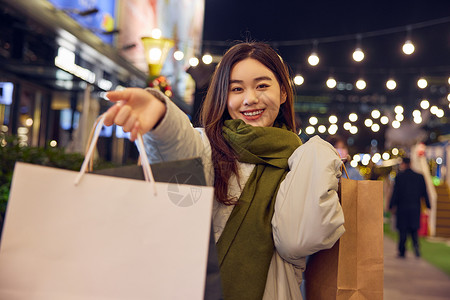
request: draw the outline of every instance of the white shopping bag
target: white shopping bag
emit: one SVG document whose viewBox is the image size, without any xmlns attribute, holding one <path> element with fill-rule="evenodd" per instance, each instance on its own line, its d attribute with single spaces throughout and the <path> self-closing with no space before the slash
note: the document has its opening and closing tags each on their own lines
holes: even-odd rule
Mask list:
<svg viewBox="0 0 450 300">
<path fill-rule="evenodd" d="M 16 163 L 0 249 L 0 298 L 5 300 L 60 299 L 68 300 L 75 299 L 203 299 L 213 196 L 213 189 L 209 187 L 166 183 L 151 183 L 143 181 L 85 173 L 78 185 L 73 184 L 79 172 L 64 170 L 21 163 Z"/>
</svg>

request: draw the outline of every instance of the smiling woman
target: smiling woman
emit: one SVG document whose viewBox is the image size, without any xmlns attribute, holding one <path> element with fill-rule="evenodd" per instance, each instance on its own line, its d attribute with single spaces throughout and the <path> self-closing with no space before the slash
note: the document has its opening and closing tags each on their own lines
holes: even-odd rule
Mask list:
<svg viewBox="0 0 450 300">
<path fill-rule="evenodd" d="M 224 299 L 301 299 L 300 288 L 301 274 L 305 267 L 305 257 L 317 251 L 331 247 L 344 232 L 344 220 L 337 193 L 338 179 L 342 162 L 332 146 L 319 138 L 314 138 L 303 146 L 295 131 L 293 107 L 293 93 L 287 67 L 277 53 L 265 43 L 241 43 L 229 49 L 215 70 L 201 113 L 202 128 L 193 129 L 186 115 L 161 93 L 155 90 L 127 89 L 108 93 L 109 99 L 118 103 L 108 110 L 105 123 L 121 125 L 134 139 L 138 132 L 142 133 L 151 163 L 165 161 L 201 157 L 204 166 L 206 181 L 215 188 L 215 200 L 213 206 L 213 232 L 216 241 Z"/>
<path fill-rule="evenodd" d="M 230 90 L 228 96 L 228 112 L 232 119 L 242 119 L 246 123 L 255 126 L 267 127 L 273 125 L 279 113 L 280 105 L 286 101 L 286 92 L 283 92 L 274 74 L 260 62 L 254 59 L 248 58 L 237 63 L 232 69 L 230 79 Z"/>
</svg>

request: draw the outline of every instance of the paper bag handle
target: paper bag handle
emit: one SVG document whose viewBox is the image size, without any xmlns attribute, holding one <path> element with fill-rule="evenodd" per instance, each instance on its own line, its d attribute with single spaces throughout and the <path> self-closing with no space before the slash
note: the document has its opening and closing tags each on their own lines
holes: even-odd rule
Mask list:
<svg viewBox="0 0 450 300">
<path fill-rule="evenodd" d="M 345 166 L 345 164 L 343 161 L 342 168 L 344 170 L 345 174 L 347 177 L 347 179 L 350 179 Z"/>
<path fill-rule="evenodd" d="M 79 183 L 82 177 L 86 172 L 89 164 L 93 155 L 94 150 L 99 136 L 105 120 L 106 114 L 102 114 L 97 120 L 94 125 L 93 132 L 91 131 L 92 138 L 88 146 L 84 161 L 82 165 L 79 173 L 75 180 L 75 186 Z M 154 183 L 155 182 L 146 152 L 141 134 L 138 134 L 138 139 L 136 140 L 136 144 L 142 163 L 142 165 L 145 181 L 149 182 L 152 184 L 155 195 L 156 193 L 156 187 Z"/>
</svg>

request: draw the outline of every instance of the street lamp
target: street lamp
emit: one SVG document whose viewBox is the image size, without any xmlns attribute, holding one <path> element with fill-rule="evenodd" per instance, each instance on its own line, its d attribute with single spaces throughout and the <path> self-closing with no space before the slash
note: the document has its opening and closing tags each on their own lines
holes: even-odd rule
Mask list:
<svg viewBox="0 0 450 300">
<path fill-rule="evenodd" d="M 148 65 L 149 73 L 150 78 L 154 78 L 160 75 L 161 70 L 165 60 L 169 51 L 174 45 L 174 41 L 170 39 L 163 38 L 143 37 L 141 39 L 144 47 L 145 55 L 146 60 Z"/>
</svg>

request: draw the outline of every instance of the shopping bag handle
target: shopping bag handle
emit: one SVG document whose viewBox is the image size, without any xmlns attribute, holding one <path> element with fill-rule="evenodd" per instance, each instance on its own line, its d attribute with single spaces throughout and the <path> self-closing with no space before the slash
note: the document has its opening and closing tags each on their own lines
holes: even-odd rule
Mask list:
<svg viewBox="0 0 450 300">
<path fill-rule="evenodd" d="M 347 179 L 350 179 L 345 166 L 345 165 L 344 161 L 341 167 L 344 171 L 346 176 L 347 176 Z"/>
<path fill-rule="evenodd" d="M 102 114 L 97 120 L 94 125 L 93 134 L 91 131 L 92 138 L 88 146 L 86 154 L 79 173 L 75 180 L 75 185 L 78 185 L 82 177 L 86 173 L 89 164 L 93 155 L 94 150 L 99 136 L 105 120 L 106 114 Z M 146 153 L 141 133 L 140 135 L 139 133 L 136 141 L 136 145 L 141 159 L 142 165 L 145 181 L 149 182 L 152 184 L 155 195 L 156 193 L 156 188 L 154 183 L 155 181 L 152 173 L 147 154 Z"/>
</svg>

